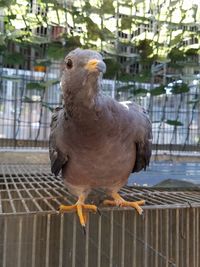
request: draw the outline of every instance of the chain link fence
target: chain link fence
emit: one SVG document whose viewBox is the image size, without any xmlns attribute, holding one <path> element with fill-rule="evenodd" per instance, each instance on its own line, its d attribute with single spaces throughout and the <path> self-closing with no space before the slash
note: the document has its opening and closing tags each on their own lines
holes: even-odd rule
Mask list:
<svg viewBox="0 0 200 267">
<path fill-rule="evenodd" d="M 60 87 L 60 71 L 41 72 L 2 68 L 1 72 L 0 91 L 0 147 L 8 147 L 12 148 L 17 147 L 29 148 L 40 147 L 46 148 L 48 143 L 51 115 L 52 110 L 57 106 L 62 106 L 62 99 Z M 188 92 L 182 93 L 176 92 L 175 94 L 171 92 L 170 88 L 173 84 L 166 87 L 163 93 L 159 85 L 136 83 L 125 83 L 108 80 L 103 80 L 103 87 L 104 93 L 115 98 L 119 101 L 134 101 L 138 103 L 148 110 L 153 126 L 153 147 L 157 150 L 184 151 L 200 151 L 200 106 L 199 97 L 200 89 L 198 85 L 190 85 Z"/>
</svg>

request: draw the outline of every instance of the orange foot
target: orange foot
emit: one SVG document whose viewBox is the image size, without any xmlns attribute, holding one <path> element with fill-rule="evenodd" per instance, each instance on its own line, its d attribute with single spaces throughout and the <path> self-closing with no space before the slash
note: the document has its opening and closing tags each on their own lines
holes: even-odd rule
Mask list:
<svg viewBox="0 0 200 267">
<path fill-rule="evenodd" d="M 66 206 L 68 205 L 60 205 L 59 210 L 61 212 L 76 211 L 79 218 L 79 219 L 81 226 L 85 228 L 87 220 L 87 211 L 92 210 L 90 211 L 97 212 L 97 207 L 95 205 L 85 204 L 84 203 L 84 197 L 82 196 L 81 195 L 76 203 L 77 204 Z"/>
<path fill-rule="evenodd" d="M 143 213 L 143 209 L 139 206 L 145 204 L 145 201 L 143 200 L 138 201 L 134 202 L 125 201 L 118 193 L 113 193 L 112 196 L 114 200 L 105 200 L 103 203 L 106 205 L 110 205 L 124 207 L 131 207 L 135 208 L 140 215 Z"/>
</svg>

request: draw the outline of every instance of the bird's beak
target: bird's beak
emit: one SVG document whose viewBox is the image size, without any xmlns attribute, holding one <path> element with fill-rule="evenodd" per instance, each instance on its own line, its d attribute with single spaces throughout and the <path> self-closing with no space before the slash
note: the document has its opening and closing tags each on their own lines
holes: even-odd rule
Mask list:
<svg viewBox="0 0 200 267">
<path fill-rule="evenodd" d="M 106 64 L 101 60 L 96 59 L 93 59 L 89 60 L 85 66 L 85 70 L 86 69 L 90 72 L 98 72 L 96 71 L 100 72 L 105 73 L 106 69 Z"/>
</svg>

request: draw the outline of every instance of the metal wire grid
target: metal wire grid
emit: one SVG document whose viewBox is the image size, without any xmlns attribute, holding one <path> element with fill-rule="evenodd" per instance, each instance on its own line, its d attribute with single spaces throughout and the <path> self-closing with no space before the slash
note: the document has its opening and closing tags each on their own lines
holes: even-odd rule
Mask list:
<svg viewBox="0 0 200 267">
<path fill-rule="evenodd" d="M 2 231 L 0 231 L 0 266 L 7 267 L 25 267 L 29 266 L 34 267 L 62 267 L 66 266 L 79 267 L 98 267 L 133 266 L 142 267 L 164 267 L 168 266 L 199 267 L 199 231 L 200 227 L 199 220 L 200 190 L 182 191 L 164 191 L 160 189 L 129 187 L 125 186 L 120 193 L 125 199 L 132 200 L 145 199 L 144 216 L 140 216 L 131 209 L 111 208 L 101 208 L 102 215 L 94 214 L 89 214 L 85 237 L 74 213 L 60 214 L 56 211 L 61 202 L 70 204 L 76 201 L 72 195 L 66 190 L 60 177 L 56 178 L 49 173 L 49 165 L 39 165 L 1 164 L 0 169 L 0 223 Z"/>
<path fill-rule="evenodd" d="M 43 213 L 56 213 L 59 205 L 64 202 L 70 204 L 74 203 L 76 200 L 67 190 L 64 186 L 62 179 L 59 177 L 57 178 L 52 175 L 49 170 L 49 165 L 1 165 L 0 172 L 0 210 L 1 214 L 23 214 L 40 212 Z M 200 190 L 198 189 L 190 191 L 181 191 L 173 192 L 150 188 L 128 187 L 126 186 L 121 189 L 120 194 L 126 199 L 130 201 L 135 201 L 143 198 L 146 202 L 145 209 L 189 207 L 200 207 Z M 101 191 L 99 190 L 93 193 L 95 200 L 97 195 L 101 195 Z"/>
<path fill-rule="evenodd" d="M 48 147 L 49 127 L 51 118 L 51 114 L 50 110 L 61 105 L 61 100 L 60 89 L 58 84 L 50 86 L 47 90 L 43 89 L 37 90 L 30 90 L 26 88 L 27 84 L 34 81 L 43 81 L 44 78 L 41 73 L 35 72 L 25 72 L 21 70 L 17 81 L 3 79 L 2 84 L 2 92 L 0 92 L 1 111 L 0 112 L 0 145 L 3 147 Z M 191 88 L 191 92 L 183 94 L 156 96 L 148 97 L 134 96 L 134 100 L 147 109 L 153 124 L 153 144 L 156 150 L 161 149 L 184 151 L 199 151 L 200 148 L 199 143 L 199 102 L 197 101 L 198 95 L 198 89 Z M 115 81 L 104 80 L 103 82 L 105 93 L 114 96 L 118 88 L 115 89 Z M 133 96 L 132 89 L 123 92 L 120 96 L 119 100 L 126 100 Z M 58 74 L 53 73 L 47 73 L 47 80 L 56 79 L 60 79 Z M 15 69 L 4 69 L 3 72 L 8 73 L 8 77 L 16 74 Z M 171 120 L 181 122 L 179 126 L 171 124 L 165 123 Z M 146 89 L 150 90 L 150 84 L 148 84 Z M 139 83 L 137 87 L 142 87 Z"/>
</svg>

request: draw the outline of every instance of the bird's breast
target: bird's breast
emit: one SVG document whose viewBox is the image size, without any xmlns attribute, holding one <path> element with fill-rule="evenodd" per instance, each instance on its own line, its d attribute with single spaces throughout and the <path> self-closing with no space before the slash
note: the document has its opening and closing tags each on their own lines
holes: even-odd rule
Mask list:
<svg viewBox="0 0 200 267">
<path fill-rule="evenodd" d="M 93 188 L 97 188 L 99 187 L 103 188 L 112 186 L 116 183 L 125 183 L 127 179 L 133 168 L 135 161 L 135 154 L 134 152 L 135 148 L 133 142 L 122 142 L 121 138 L 115 137 L 105 137 L 99 140 L 93 140 L 93 138 L 89 144 L 85 139 L 86 143 L 80 144 L 76 147 L 74 146 L 70 148 L 69 162 L 64 175 L 67 182 L 75 185 L 84 184 L 88 185 Z"/>
</svg>

